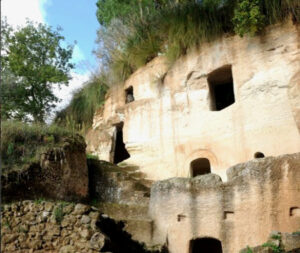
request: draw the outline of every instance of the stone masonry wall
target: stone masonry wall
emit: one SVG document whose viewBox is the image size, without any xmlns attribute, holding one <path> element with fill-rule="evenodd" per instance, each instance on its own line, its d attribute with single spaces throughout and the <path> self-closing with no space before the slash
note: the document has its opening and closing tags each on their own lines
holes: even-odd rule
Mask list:
<svg viewBox="0 0 300 253">
<path fill-rule="evenodd" d="M 29 253 L 33 252 L 40 253 L 70 253 L 83 252 L 88 253 L 99 252 L 104 245 L 105 239 L 96 226 L 96 222 L 100 215 L 97 210 L 86 205 L 61 202 L 53 203 L 55 202 L 41 201 L 37 202 L 29 201 L 24 201 L 4 205 L 2 215 L 1 242 L 1 252 L 6 253 Z"/>
</svg>

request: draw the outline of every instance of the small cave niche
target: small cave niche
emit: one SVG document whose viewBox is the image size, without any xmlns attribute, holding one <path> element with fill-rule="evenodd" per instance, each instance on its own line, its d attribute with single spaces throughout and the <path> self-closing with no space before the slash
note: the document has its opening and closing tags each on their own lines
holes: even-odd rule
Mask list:
<svg viewBox="0 0 300 253">
<path fill-rule="evenodd" d="M 113 136 L 112 153 L 112 161 L 114 164 L 118 164 L 120 162 L 129 158 L 130 156 L 127 150 L 126 149 L 125 144 L 123 141 L 123 121 L 115 126 L 115 131 Z"/>
<path fill-rule="evenodd" d="M 298 207 L 291 207 L 289 211 L 289 216 L 300 217 L 300 208 Z"/>
<path fill-rule="evenodd" d="M 182 214 L 178 214 L 177 217 L 177 221 L 179 222 L 186 218 L 186 215 Z"/>
<path fill-rule="evenodd" d="M 225 220 L 232 220 L 234 216 L 234 212 L 232 211 L 224 211 L 224 217 L 223 215 L 224 219 Z"/>
<path fill-rule="evenodd" d="M 126 89 L 125 90 L 125 102 L 126 104 L 134 101 L 134 98 L 133 87 L 131 86 Z"/>
<path fill-rule="evenodd" d="M 260 158 L 264 158 L 265 157 L 264 153 L 260 152 L 256 152 L 254 155 L 255 160 L 256 159 Z"/>
<path fill-rule="evenodd" d="M 190 243 L 189 249 L 189 253 L 197 253 L 201 252 L 210 253 L 222 253 L 222 246 L 221 241 L 213 238 L 196 238 L 198 239 L 191 240 Z"/>
<path fill-rule="evenodd" d="M 209 87 L 210 95 L 210 107 L 211 111 L 219 111 L 231 105 L 235 102 L 235 99 L 233 83 L 232 69 L 231 65 L 226 65 L 222 67 L 215 70 L 209 74 L 207 79 Z"/>
<path fill-rule="evenodd" d="M 209 160 L 206 158 L 198 158 L 194 160 L 190 163 L 190 173 L 191 177 L 195 177 L 199 175 L 202 175 L 211 173 L 211 168 Z"/>
</svg>

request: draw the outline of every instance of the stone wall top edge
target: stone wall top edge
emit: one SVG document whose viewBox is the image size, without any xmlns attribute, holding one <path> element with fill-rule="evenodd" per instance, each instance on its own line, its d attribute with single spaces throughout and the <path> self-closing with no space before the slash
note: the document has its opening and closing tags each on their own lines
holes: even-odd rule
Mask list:
<svg viewBox="0 0 300 253">
<path fill-rule="evenodd" d="M 153 194 L 158 193 L 160 194 L 164 193 L 177 192 L 208 191 L 225 190 L 234 186 L 242 186 L 246 182 L 250 180 L 263 181 L 270 177 L 273 179 L 280 179 L 281 175 L 279 171 L 284 164 L 300 164 L 300 153 L 295 153 L 293 154 L 288 154 L 275 157 L 268 157 L 261 159 L 256 159 L 245 163 L 241 163 L 231 167 L 227 170 L 228 180 L 227 182 L 222 182 L 220 177 L 215 174 L 208 174 L 191 178 L 182 178 L 184 177 L 172 178 L 156 182 L 152 185 L 151 192 Z M 298 171 L 298 166 L 289 166 L 289 170 L 296 172 Z"/>
</svg>

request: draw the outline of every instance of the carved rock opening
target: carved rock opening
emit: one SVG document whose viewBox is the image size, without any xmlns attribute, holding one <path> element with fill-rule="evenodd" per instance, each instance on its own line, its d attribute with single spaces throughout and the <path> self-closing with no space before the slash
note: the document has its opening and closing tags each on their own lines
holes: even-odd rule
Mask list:
<svg viewBox="0 0 300 253">
<path fill-rule="evenodd" d="M 261 152 L 257 152 L 254 154 L 254 158 L 263 158 L 266 156 Z"/>
<path fill-rule="evenodd" d="M 115 134 L 114 132 L 113 149 L 113 163 L 116 164 L 120 162 L 129 158 L 130 156 L 127 150 L 126 149 L 125 144 L 123 141 L 123 122 L 119 123 L 121 124 L 116 125 Z"/>
<path fill-rule="evenodd" d="M 210 252 L 208 253 L 222 253 L 222 246 L 221 241 L 218 240 L 213 238 L 199 238 L 190 241 L 190 248 L 189 253 Z"/>
<path fill-rule="evenodd" d="M 211 173 L 211 168 L 209 160 L 206 158 L 200 158 L 193 160 L 190 164 L 190 173 L 191 177 L 195 177 L 199 175 L 203 175 L 206 174 Z"/>
<path fill-rule="evenodd" d="M 125 102 L 126 104 L 134 101 L 134 98 L 133 87 L 131 86 L 129 87 L 125 90 Z"/>
<path fill-rule="evenodd" d="M 210 109 L 213 111 L 219 111 L 229 106 L 235 102 L 234 90 L 233 85 L 233 81 L 231 65 L 226 65 L 222 67 L 215 70 L 208 75 L 208 81 L 210 93 Z"/>
</svg>

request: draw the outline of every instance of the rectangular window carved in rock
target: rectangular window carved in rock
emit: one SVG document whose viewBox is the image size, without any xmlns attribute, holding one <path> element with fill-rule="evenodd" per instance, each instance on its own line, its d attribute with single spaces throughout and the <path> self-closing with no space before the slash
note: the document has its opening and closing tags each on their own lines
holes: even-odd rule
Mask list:
<svg viewBox="0 0 300 253">
<path fill-rule="evenodd" d="M 235 101 L 232 72 L 231 65 L 226 65 L 222 67 L 215 70 L 208 75 L 208 80 L 210 96 L 210 109 L 213 111 L 219 111 L 229 106 L 235 102 Z"/>
<path fill-rule="evenodd" d="M 125 90 L 125 102 L 126 104 L 134 101 L 133 88 L 131 85 L 130 87 Z"/>
</svg>

